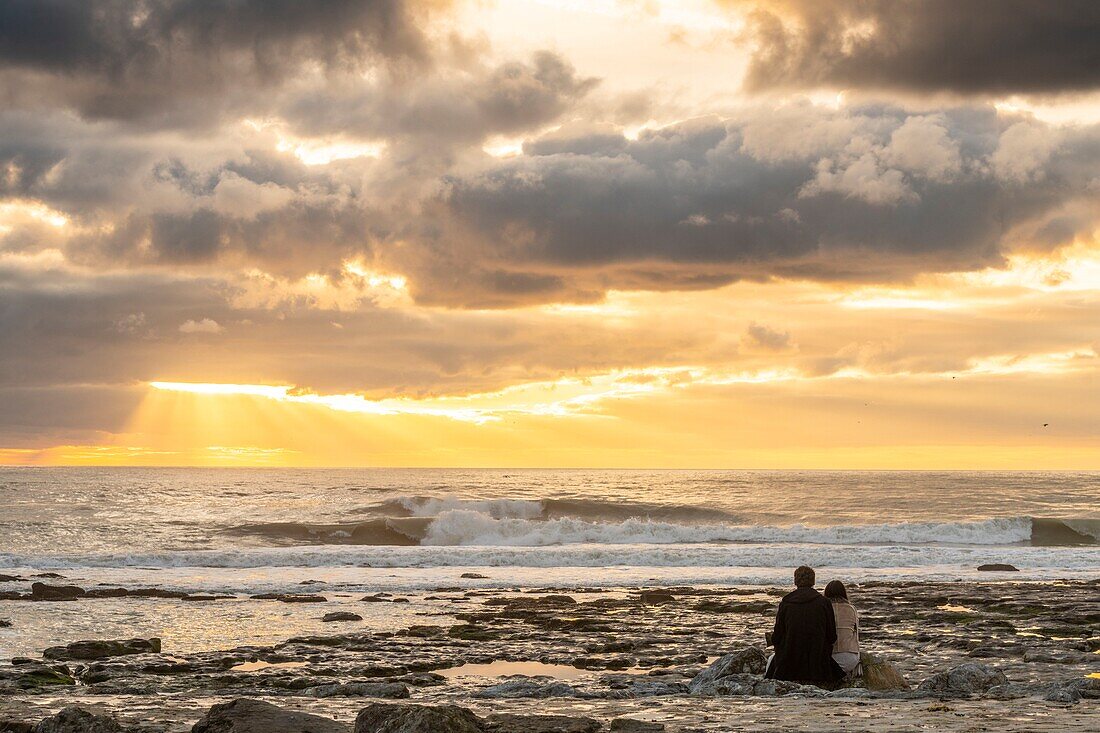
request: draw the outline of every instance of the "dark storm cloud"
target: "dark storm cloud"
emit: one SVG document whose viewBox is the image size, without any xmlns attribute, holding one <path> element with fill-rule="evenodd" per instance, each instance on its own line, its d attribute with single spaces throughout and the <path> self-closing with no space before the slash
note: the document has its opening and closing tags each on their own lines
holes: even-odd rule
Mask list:
<svg viewBox="0 0 1100 733">
<path fill-rule="evenodd" d="M 428 302 L 469 305 L 518 303 L 556 298 L 584 300 L 609 288 L 683 289 L 712 287 L 739 278 L 787 277 L 862 281 L 906 279 L 919 272 L 965 270 L 998 265 L 1019 239 L 1042 248 L 1029 234 L 1041 230 L 1055 232 L 1064 208 L 1090 197 L 1100 159 L 1100 132 L 1095 128 L 1060 133 L 1033 121 L 1000 117 L 991 110 L 969 109 L 925 115 L 878 107 L 839 111 L 798 106 L 729 120 L 700 120 L 657 130 L 596 153 L 587 137 L 556 141 L 551 155 L 515 157 L 470 174 L 453 176 L 432 214 L 440 226 L 417 233 L 431 268 L 404 260 L 418 298 Z M 488 273 L 513 272 L 507 288 L 492 289 Z"/>
<path fill-rule="evenodd" d="M 429 49 L 415 18 L 414 7 L 429 3 L 403 0 L 159 0 L 5 0 L 0 3 L 0 82 L 16 100 L 53 99 L 71 105 L 91 118 L 148 119 L 169 115 L 173 124 L 201 120 L 246 91 L 274 86 L 312 64 L 327 68 L 359 68 L 378 57 L 421 65 L 429 59 Z"/>
<path fill-rule="evenodd" d="M 473 143 L 495 134 L 515 134 L 546 124 L 554 120 L 595 87 L 597 80 L 579 76 L 572 65 L 556 54 L 543 51 L 535 54 L 529 62 L 514 61 L 449 77 L 429 76 L 417 82 L 398 87 L 383 84 L 345 88 L 334 87 L 300 94 L 286 104 L 283 113 L 299 134 L 308 135 L 344 134 L 363 138 L 415 138 L 437 143 Z"/>
<path fill-rule="evenodd" d="M 1093 0 L 964 0 L 780 0 L 764 3 L 728 0 L 731 4 L 756 6 L 749 27 L 757 47 L 745 83 L 752 90 L 779 88 L 847 87 L 975 94 L 1050 93 L 1100 89 L 1100 4 Z"/>
</svg>

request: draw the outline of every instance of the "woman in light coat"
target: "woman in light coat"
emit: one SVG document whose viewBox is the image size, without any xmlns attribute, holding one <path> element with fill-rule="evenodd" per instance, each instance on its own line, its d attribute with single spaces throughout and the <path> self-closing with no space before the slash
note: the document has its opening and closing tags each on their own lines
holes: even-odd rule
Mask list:
<svg viewBox="0 0 1100 733">
<path fill-rule="evenodd" d="M 826 585 L 824 595 L 832 603 L 837 629 L 837 639 L 833 646 L 832 657 L 846 674 L 851 675 L 858 669 L 860 661 L 858 614 L 848 599 L 846 588 L 840 580 L 833 580 Z"/>
</svg>

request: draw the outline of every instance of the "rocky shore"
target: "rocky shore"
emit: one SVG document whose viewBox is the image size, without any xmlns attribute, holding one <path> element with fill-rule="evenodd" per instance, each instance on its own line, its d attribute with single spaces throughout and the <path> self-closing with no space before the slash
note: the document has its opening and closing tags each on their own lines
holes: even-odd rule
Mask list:
<svg viewBox="0 0 1100 733">
<path fill-rule="evenodd" d="M 340 601 L 319 582 L 307 593 L 273 594 L 247 599 L 146 588 L 87 588 L 25 580 L 32 584 L 0 595 L 0 616 L 29 602 L 46 615 L 51 608 L 79 604 L 93 614 L 105 603 L 187 604 L 197 615 L 222 603 L 285 604 L 311 609 L 326 632 L 292 636 L 279 643 L 187 652 L 165 646 L 159 637 L 69 640 L 0 663 L 0 731 L 343 731 L 361 733 L 560 731 L 716 731 L 750 727 L 756 730 L 910 730 L 925 720 L 944 730 L 1095 730 L 1100 719 L 1100 582 L 868 583 L 849 587 L 862 619 L 866 672 L 862 681 L 830 690 L 763 679 L 763 638 L 784 588 L 728 587 L 509 589 L 452 586 L 396 598 L 379 592 Z M 379 631 L 366 608 L 406 609 L 416 623 Z"/>
</svg>

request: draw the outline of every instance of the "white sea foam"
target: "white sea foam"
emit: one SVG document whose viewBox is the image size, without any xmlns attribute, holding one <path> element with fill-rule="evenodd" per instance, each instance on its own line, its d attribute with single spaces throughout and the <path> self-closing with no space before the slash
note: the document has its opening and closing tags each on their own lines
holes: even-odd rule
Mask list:
<svg viewBox="0 0 1100 733">
<path fill-rule="evenodd" d="M 547 546 L 585 543 L 598 544 L 678 544 L 732 542 L 842 544 L 933 544 L 1008 545 L 1027 541 L 1031 538 L 1032 520 L 1026 517 L 991 519 L 977 522 L 905 523 L 815 527 L 798 524 L 784 527 L 715 524 L 693 525 L 663 522 L 634 518 L 619 522 L 595 522 L 572 518 L 537 520 L 513 518 L 497 518 L 485 512 L 465 508 L 442 511 L 429 526 L 420 544 L 428 546 Z"/>
<path fill-rule="evenodd" d="M 477 546 L 419 547 L 363 546 L 322 546 L 161 552 L 36 555 L 0 554 L 0 568 L 33 568 L 62 570 L 68 568 L 335 568 L 343 567 L 390 568 L 473 567 L 522 568 L 711 567 L 790 568 L 803 564 L 837 568 L 954 567 L 966 572 L 985 562 L 1009 562 L 1027 572 L 1042 569 L 1100 569 L 1100 551 L 1060 547 L 1026 547 L 874 545 L 750 544 L 631 544 L 627 545 L 585 544 L 538 547 Z"/>
</svg>

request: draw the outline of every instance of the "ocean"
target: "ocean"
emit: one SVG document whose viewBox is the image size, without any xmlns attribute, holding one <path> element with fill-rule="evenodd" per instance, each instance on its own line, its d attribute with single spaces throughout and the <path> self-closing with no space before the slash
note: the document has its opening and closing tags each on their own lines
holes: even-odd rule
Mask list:
<svg viewBox="0 0 1100 733">
<path fill-rule="evenodd" d="M 164 636 L 177 649 L 213 649 L 245 643 L 272 643 L 296 633 L 318 633 L 323 627 L 312 605 L 247 603 L 248 595 L 273 592 L 324 592 L 331 602 L 367 615 L 373 629 L 415 622 L 416 605 L 354 603 L 363 593 L 426 594 L 437 588 L 599 587 L 611 590 L 643 585 L 787 585 L 794 566 L 812 564 L 821 582 L 837 577 L 847 582 L 1092 579 L 1100 574 L 1100 473 L 526 470 L 3 468 L 0 473 L 0 574 L 22 576 L 24 582 L 0 582 L 0 590 L 27 590 L 34 575 L 51 572 L 63 577 L 45 582 L 95 586 L 144 587 L 232 595 L 243 601 L 207 605 L 111 598 L 71 605 L 0 602 L 0 613 L 16 624 L 0 631 L 0 658 L 76 638 L 115 637 L 144 633 Z M 996 575 L 975 570 L 983 563 L 1012 563 L 1021 572 Z"/>
<path fill-rule="evenodd" d="M 917 575 L 942 579 L 971 575 L 984 562 L 1010 562 L 1031 578 L 1100 574 L 1100 473 L 526 470 L 0 468 L 0 568 L 46 571 L 93 569 L 107 581 L 152 573 L 185 586 L 196 573 L 226 592 L 281 589 L 280 580 L 297 583 L 304 567 L 314 574 L 388 570 L 389 585 L 435 584 L 434 568 L 490 568 L 503 583 L 548 582 L 618 584 L 627 575 L 675 577 L 684 582 L 770 582 L 803 562 L 862 579 Z"/>
</svg>

